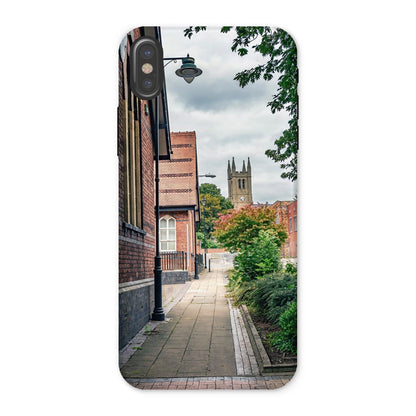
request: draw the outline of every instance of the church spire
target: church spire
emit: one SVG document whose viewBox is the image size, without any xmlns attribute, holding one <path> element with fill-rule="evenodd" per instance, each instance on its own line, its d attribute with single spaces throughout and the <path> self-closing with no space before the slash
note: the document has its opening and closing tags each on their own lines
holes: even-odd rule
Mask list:
<svg viewBox="0 0 416 416">
<path fill-rule="evenodd" d="M 236 172 L 236 168 L 235 164 L 234 157 L 232 159 L 232 171 L 233 173 Z"/>
<path fill-rule="evenodd" d="M 231 179 L 231 171 L 230 162 L 228 159 L 228 165 L 227 169 L 228 179 Z"/>
<path fill-rule="evenodd" d="M 250 158 L 248 157 L 247 171 L 250 175 L 251 173 L 251 167 Z"/>
<path fill-rule="evenodd" d="M 246 173 L 246 171 L 245 160 L 243 160 L 242 172 L 245 173 Z"/>
</svg>

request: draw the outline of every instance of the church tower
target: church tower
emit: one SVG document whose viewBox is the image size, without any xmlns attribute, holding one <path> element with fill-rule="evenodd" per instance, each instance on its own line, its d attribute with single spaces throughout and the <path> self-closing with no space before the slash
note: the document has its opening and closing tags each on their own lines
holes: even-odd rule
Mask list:
<svg viewBox="0 0 416 416">
<path fill-rule="evenodd" d="M 227 175 L 228 181 L 228 196 L 230 200 L 233 204 L 234 208 L 238 209 L 249 204 L 253 202 L 252 197 L 252 192 L 251 169 L 250 159 L 248 157 L 247 167 L 246 169 L 245 160 L 243 162 L 242 170 L 237 172 L 236 168 L 235 163 L 233 156 L 231 167 L 230 165 L 230 161 L 228 161 Z"/>
</svg>

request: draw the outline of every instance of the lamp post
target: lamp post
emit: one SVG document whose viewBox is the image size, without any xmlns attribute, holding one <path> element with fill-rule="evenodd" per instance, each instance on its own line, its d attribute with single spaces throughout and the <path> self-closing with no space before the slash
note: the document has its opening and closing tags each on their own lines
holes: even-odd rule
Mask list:
<svg viewBox="0 0 416 416">
<path fill-rule="evenodd" d="M 152 320 L 159 321 L 165 320 L 165 315 L 162 304 L 162 274 L 160 250 L 159 219 L 160 214 L 159 197 L 159 181 L 160 183 L 159 173 L 159 94 L 155 98 L 154 115 L 152 128 L 153 132 L 155 151 L 155 203 L 156 225 L 156 249 L 154 274 L 155 302 L 154 310 L 152 314 Z M 164 60 L 170 61 L 164 66 L 166 67 L 169 63 L 178 59 L 182 59 L 182 67 L 174 72 L 179 76 L 184 78 L 187 83 L 191 83 L 195 77 L 202 74 L 202 70 L 196 67 L 194 58 L 190 58 L 188 53 L 188 56 L 184 58 L 164 58 Z"/>
</svg>

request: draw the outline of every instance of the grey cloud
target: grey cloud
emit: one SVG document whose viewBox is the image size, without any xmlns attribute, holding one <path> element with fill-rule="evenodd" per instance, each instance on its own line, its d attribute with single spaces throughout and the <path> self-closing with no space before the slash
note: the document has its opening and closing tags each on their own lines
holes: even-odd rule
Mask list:
<svg viewBox="0 0 416 416">
<path fill-rule="evenodd" d="M 253 198 L 255 202 L 273 202 L 278 199 L 291 200 L 297 191 L 293 183 L 280 177 L 281 171 L 278 165 L 265 156 L 265 150 L 273 147 L 273 142 L 287 127 L 288 117 L 287 113 L 272 114 L 266 105 L 275 91 L 275 81 L 267 82 L 259 82 L 242 89 L 233 78 L 235 73 L 262 62 L 263 57 L 254 55 L 242 58 L 230 51 L 231 35 L 224 36 L 217 30 L 201 33 L 190 41 L 182 36 L 182 29 L 162 30 L 165 56 L 182 56 L 188 53 L 196 59 L 196 64 L 204 71 L 202 75 L 194 80 L 192 84 L 187 84 L 175 75 L 175 69 L 180 66 L 180 62 L 170 64 L 166 68 L 166 81 L 171 127 L 171 131 L 196 131 L 198 148 L 198 166 L 200 174 L 213 173 L 217 177 L 212 179 L 200 178 L 200 183 L 214 183 L 219 186 L 224 196 L 228 196 L 228 190 L 226 172 L 228 160 L 235 156 L 237 169 L 241 169 L 242 161 L 250 157 L 252 164 Z"/>
</svg>

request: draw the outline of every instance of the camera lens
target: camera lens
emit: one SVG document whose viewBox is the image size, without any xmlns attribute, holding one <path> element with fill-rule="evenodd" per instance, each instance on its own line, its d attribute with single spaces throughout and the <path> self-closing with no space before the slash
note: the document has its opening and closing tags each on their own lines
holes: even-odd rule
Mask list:
<svg viewBox="0 0 416 416">
<path fill-rule="evenodd" d="M 144 78 L 143 84 L 143 88 L 148 90 L 149 88 L 150 90 L 153 86 L 153 81 L 150 79 L 146 78 L 145 80 Z"/>
<path fill-rule="evenodd" d="M 141 49 L 140 52 L 141 56 L 146 59 L 149 59 L 153 57 L 155 52 L 155 51 L 153 47 L 148 45 L 144 45 Z"/>
</svg>

